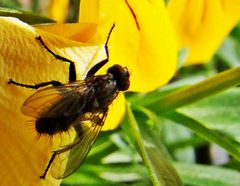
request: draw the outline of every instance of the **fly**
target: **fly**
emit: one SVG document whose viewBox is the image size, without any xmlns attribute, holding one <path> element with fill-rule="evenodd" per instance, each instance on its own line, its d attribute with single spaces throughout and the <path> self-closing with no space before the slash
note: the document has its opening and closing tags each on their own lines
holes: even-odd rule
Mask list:
<svg viewBox="0 0 240 186">
<path fill-rule="evenodd" d="M 40 177 L 41 179 L 45 178 L 49 170 L 53 165 L 58 165 L 62 166 L 57 171 L 52 169 L 51 173 L 53 177 L 60 179 L 65 178 L 77 170 L 84 160 L 99 134 L 106 118 L 109 106 L 119 93 L 121 91 L 126 91 L 129 87 L 130 84 L 129 79 L 130 74 L 127 68 L 116 64 L 108 69 L 106 75 L 95 75 L 97 71 L 107 63 L 109 59 L 109 53 L 107 44 L 114 26 L 114 24 L 108 35 L 105 45 L 106 59 L 98 63 L 89 70 L 84 80 L 76 80 L 76 69 L 73 61 L 58 55 L 51 51 L 45 44 L 40 36 L 36 38 L 46 50 L 50 53 L 57 59 L 69 63 L 69 83 L 63 84 L 57 81 L 44 82 L 36 85 L 28 85 L 19 83 L 11 79 L 7 83 L 27 88 L 37 89 L 49 85 L 53 86 L 38 90 L 24 102 L 21 109 L 23 114 L 35 118 L 35 129 L 40 134 L 53 135 L 64 132 L 74 128 L 76 135 L 74 141 L 69 144 L 54 151 L 44 171 Z M 65 158 L 68 158 L 67 164 L 61 164 Z"/>
</svg>

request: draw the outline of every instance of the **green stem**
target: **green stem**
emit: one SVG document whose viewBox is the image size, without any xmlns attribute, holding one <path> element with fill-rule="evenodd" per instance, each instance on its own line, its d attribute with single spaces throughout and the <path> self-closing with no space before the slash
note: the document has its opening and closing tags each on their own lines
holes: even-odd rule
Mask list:
<svg viewBox="0 0 240 186">
<path fill-rule="evenodd" d="M 169 159 L 168 160 L 168 155 L 163 144 L 159 141 L 159 137 L 147 124 L 146 126 L 145 120 L 141 120 L 141 124 L 137 121 L 135 116 L 130 105 L 127 103 L 127 113 L 128 123 L 130 124 L 131 134 L 134 138 L 138 149 L 142 157 L 143 161 L 148 169 L 153 186 L 183 186 L 182 182 L 174 168 L 173 168 Z M 152 116 L 151 112 L 143 108 L 145 115 L 147 112 L 147 116 Z"/>
<path fill-rule="evenodd" d="M 158 180 L 156 175 L 153 170 L 154 170 L 148 157 L 145 150 L 139 128 L 136 120 L 131 108 L 129 104 L 127 104 L 127 106 L 128 120 L 132 130 L 132 133 L 137 143 L 137 147 L 138 147 L 143 159 L 143 160 L 147 167 L 150 172 L 151 179 L 154 186 L 161 186 L 165 184 L 162 184 L 162 179 Z"/>
<path fill-rule="evenodd" d="M 164 97 L 160 98 L 153 103 L 146 105 L 149 108 L 153 107 L 158 106 L 159 112 L 166 112 L 177 108 L 191 103 L 199 100 L 210 95 L 214 94 L 227 89 L 236 85 L 240 84 L 240 67 L 238 67 L 233 69 L 227 70 L 214 76 L 207 79 L 196 84 L 176 91 L 169 94 Z"/>
</svg>

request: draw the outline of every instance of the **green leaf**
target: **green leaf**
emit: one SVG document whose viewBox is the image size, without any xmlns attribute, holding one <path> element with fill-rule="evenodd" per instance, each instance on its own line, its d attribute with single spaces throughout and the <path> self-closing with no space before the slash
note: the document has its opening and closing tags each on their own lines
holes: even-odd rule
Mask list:
<svg viewBox="0 0 240 186">
<path fill-rule="evenodd" d="M 181 177 L 186 185 L 203 186 L 238 186 L 240 183 L 240 172 L 234 170 L 223 168 L 218 167 L 201 165 L 191 164 L 183 164 L 177 163 L 175 164 L 174 164 L 178 171 Z"/>
<path fill-rule="evenodd" d="M 231 31 L 231 35 L 230 36 L 234 38 L 239 44 L 240 42 L 240 37 L 239 39 L 240 33 L 240 24 L 239 24 Z"/>
<path fill-rule="evenodd" d="M 230 37 L 229 37 L 227 38 L 226 38 L 223 44 L 219 50 L 217 54 L 220 58 L 224 60 L 226 64 L 230 67 L 236 67 L 240 65 L 240 55 L 239 57 L 237 51 L 239 51 L 239 47 L 238 43 L 234 38 Z"/>
<path fill-rule="evenodd" d="M 2 8 L 0 6 L 0 16 L 14 17 L 19 19 L 29 24 L 33 24 L 48 23 L 54 23 L 55 21 L 46 17 L 30 12 L 15 10 L 16 9 Z"/>
<path fill-rule="evenodd" d="M 175 160 L 186 162 L 195 162 L 195 157 L 194 146 L 192 145 L 197 145 L 198 142 L 194 142 L 193 138 L 192 137 L 197 135 L 193 135 L 191 131 L 187 128 L 183 126 L 179 125 L 172 121 L 166 118 L 160 116 L 159 118 L 160 118 L 162 129 L 162 138 L 164 142 L 163 142 L 168 150 L 168 151 L 174 159 Z M 201 140 L 203 141 L 202 137 Z"/>
<path fill-rule="evenodd" d="M 171 164 L 166 153 L 166 151 L 163 145 L 160 141 L 160 139 L 155 137 L 153 133 L 150 129 L 148 125 L 145 123 L 138 124 L 138 123 L 134 115 L 130 106 L 127 107 L 128 120 L 131 127 L 131 132 L 133 137 L 142 157 L 144 162 L 148 169 L 149 170 L 153 185 L 170 186 L 179 186 L 183 185 L 177 173 Z"/>
<path fill-rule="evenodd" d="M 180 79 L 176 81 L 158 89 L 152 92 L 146 93 L 133 93 L 129 94 L 127 91 L 127 100 L 133 105 L 140 105 L 145 106 L 155 104 L 153 103 L 158 102 L 158 100 L 162 99 L 167 95 L 180 89 L 197 83 L 207 78 L 206 74 L 201 74 L 203 73 L 198 74 L 194 73 L 196 74 L 190 76 L 190 77 Z"/>
<path fill-rule="evenodd" d="M 160 97 L 153 102 L 146 105 L 150 110 L 155 108 L 156 107 L 158 108 L 159 112 L 164 113 L 186 105 L 192 103 L 201 99 L 217 93 L 223 91 L 239 84 L 240 82 L 240 67 L 238 67 L 233 69 L 227 70 L 214 76 L 209 78 L 194 85 L 174 91 L 164 96 Z"/>
<path fill-rule="evenodd" d="M 178 111 L 179 112 L 198 121 L 202 123 L 207 127 L 213 129 L 217 129 L 236 137 L 236 140 L 240 135 L 240 90 L 239 88 L 235 88 L 227 91 L 204 99 L 184 107 L 177 109 Z"/>
<path fill-rule="evenodd" d="M 177 69 L 179 69 L 183 66 L 189 52 L 188 48 L 183 48 L 179 50 L 178 55 L 178 60 Z"/>
<path fill-rule="evenodd" d="M 192 135 L 192 136 L 185 139 L 180 140 L 176 141 L 176 139 L 174 142 L 167 144 L 168 149 L 170 149 L 172 151 L 188 147 L 193 147 L 200 146 L 206 144 L 205 140 L 200 137 L 196 135 Z M 175 132 L 174 130 L 173 132 Z"/>
<path fill-rule="evenodd" d="M 10 1 L 8 0 L 1 0 L 0 3 L 0 7 L 15 8 L 20 8 L 21 5 L 20 5 L 19 1 L 15 0 Z"/>
<path fill-rule="evenodd" d="M 235 140 L 232 138 L 231 137 L 219 132 L 220 131 L 210 129 L 206 127 L 201 123 L 193 119 L 176 112 L 170 112 L 172 113 L 167 113 L 165 116 L 169 119 L 173 121 L 190 129 L 200 136 L 212 142 L 217 144 L 223 148 L 227 151 L 233 156 L 237 159 L 240 160 L 240 143 Z"/>
<path fill-rule="evenodd" d="M 111 185 L 120 186 L 127 182 L 132 184 L 135 183 L 145 183 L 145 185 L 149 185 L 150 179 L 146 176 L 147 172 L 145 168 L 142 164 L 85 164 L 80 168 L 81 170 L 67 178 L 63 180 L 63 185 L 94 185 L 98 186 L 101 185 L 105 186 L 106 185 Z"/>
</svg>

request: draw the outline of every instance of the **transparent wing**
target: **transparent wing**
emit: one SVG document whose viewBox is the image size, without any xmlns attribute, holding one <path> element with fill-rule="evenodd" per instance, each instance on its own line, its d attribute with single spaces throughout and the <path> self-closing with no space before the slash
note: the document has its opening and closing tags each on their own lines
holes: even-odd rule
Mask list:
<svg viewBox="0 0 240 186">
<path fill-rule="evenodd" d="M 43 114 L 44 113 L 48 113 L 50 117 L 52 113 L 53 114 L 58 115 L 62 113 L 60 113 L 55 110 L 60 111 L 63 106 L 68 106 L 70 102 L 75 102 L 76 96 L 79 98 L 82 94 L 86 93 L 87 88 L 85 82 L 83 81 L 76 81 L 76 82 L 65 85 L 53 87 L 49 87 L 38 91 L 28 98 L 23 104 L 21 109 L 23 114 L 37 118 Z M 54 110 L 50 110 L 54 108 L 56 109 Z M 65 103 L 67 102 L 68 104 Z"/>
<path fill-rule="evenodd" d="M 57 152 L 51 168 L 51 172 L 52 176 L 58 179 L 60 179 L 64 178 L 68 176 L 78 169 L 83 162 L 84 160 L 99 134 L 104 123 L 105 118 L 107 114 L 107 112 L 105 112 L 100 114 L 87 113 L 86 120 L 83 120 L 83 116 L 82 116 L 77 119 L 79 120 L 74 123 L 74 127 L 76 131 L 76 137 L 74 141 L 70 144 L 56 151 Z"/>
</svg>

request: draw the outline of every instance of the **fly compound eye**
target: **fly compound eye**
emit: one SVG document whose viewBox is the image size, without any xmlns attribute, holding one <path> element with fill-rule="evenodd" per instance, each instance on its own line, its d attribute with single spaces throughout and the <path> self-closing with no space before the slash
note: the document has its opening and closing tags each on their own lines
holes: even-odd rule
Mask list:
<svg viewBox="0 0 240 186">
<path fill-rule="evenodd" d="M 125 91 L 129 88 L 130 84 L 129 79 L 130 75 L 128 70 L 127 67 L 123 67 L 119 65 L 115 65 L 111 67 L 110 67 L 107 72 L 108 73 L 112 74 L 117 83 L 118 89 L 121 91 Z"/>
</svg>

